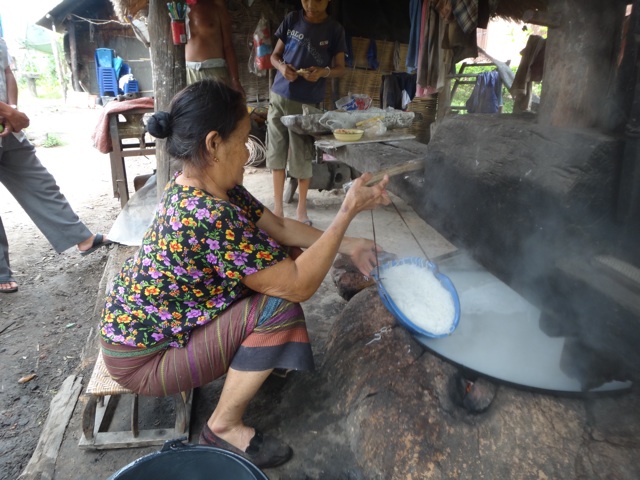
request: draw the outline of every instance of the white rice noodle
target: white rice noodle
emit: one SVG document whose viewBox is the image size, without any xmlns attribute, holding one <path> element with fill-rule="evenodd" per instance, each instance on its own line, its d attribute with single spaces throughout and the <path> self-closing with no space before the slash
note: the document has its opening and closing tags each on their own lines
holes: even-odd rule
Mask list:
<svg viewBox="0 0 640 480">
<path fill-rule="evenodd" d="M 381 273 L 382 285 L 396 306 L 408 320 L 418 327 L 430 333 L 438 335 L 447 333 L 451 330 L 455 315 L 455 309 L 451 294 L 439 281 L 428 268 L 412 264 L 401 264 L 390 267 Z"/>
</svg>

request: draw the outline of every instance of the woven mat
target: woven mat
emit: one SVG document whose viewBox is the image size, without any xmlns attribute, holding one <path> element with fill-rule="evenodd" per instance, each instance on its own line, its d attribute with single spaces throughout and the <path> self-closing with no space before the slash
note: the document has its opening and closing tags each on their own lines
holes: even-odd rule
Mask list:
<svg viewBox="0 0 640 480">
<path fill-rule="evenodd" d="M 133 392 L 121 386 L 111 378 L 105 366 L 101 350 L 100 350 L 95 364 L 93 372 L 85 392 L 88 395 L 95 395 L 102 396 L 124 394 L 131 394 Z"/>
</svg>

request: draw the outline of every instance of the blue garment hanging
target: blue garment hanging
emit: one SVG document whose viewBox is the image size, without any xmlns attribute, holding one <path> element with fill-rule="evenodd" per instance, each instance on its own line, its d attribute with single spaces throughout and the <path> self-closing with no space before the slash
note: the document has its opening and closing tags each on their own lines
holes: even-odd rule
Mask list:
<svg viewBox="0 0 640 480">
<path fill-rule="evenodd" d="M 379 62 L 377 59 L 377 46 L 375 40 L 371 39 L 367 53 L 368 67 L 374 70 L 377 70 L 379 66 Z"/>
<path fill-rule="evenodd" d="M 422 0 L 410 0 L 409 12 L 411 24 L 408 48 L 405 64 L 408 73 L 415 73 L 417 66 L 420 41 L 420 36 L 422 13 Z"/>
<path fill-rule="evenodd" d="M 483 72 L 478 75 L 473 91 L 466 103 L 468 113 L 497 113 L 502 103 L 502 82 L 497 70 L 487 72 Z"/>
<path fill-rule="evenodd" d="M 350 35 L 346 35 L 346 45 L 345 60 L 345 64 L 346 66 L 351 68 L 354 66 L 353 63 L 353 53 L 352 38 Z"/>
</svg>

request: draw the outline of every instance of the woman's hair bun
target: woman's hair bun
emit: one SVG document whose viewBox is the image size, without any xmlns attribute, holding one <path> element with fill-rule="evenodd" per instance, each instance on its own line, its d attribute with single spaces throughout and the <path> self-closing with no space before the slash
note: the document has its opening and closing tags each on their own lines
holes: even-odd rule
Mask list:
<svg viewBox="0 0 640 480">
<path fill-rule="evenodd" d="M 160 111 L 153 114 L 149 119 L 147 123 L 147 131 L 153 136 L 160 139 L 166 138 L 171 135 L 170 114 L 164 111 Z"/>
</svg>

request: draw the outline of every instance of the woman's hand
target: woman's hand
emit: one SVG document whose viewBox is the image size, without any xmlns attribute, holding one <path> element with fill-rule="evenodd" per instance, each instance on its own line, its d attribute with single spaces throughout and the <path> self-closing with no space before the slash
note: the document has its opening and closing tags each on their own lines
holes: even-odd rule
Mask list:
<svg viewBox="0 0 640 480">
<path fill-rule="evenodd" d="M 389 205 L 390 201 L 386 187 L 389 181 L 388 175 L 385 175 L 383 179 L 375 185 L 367 188 L 366 184 L 372 177 L 372 173 L 365 173 L 353 181 L 343 201 L 341 209 L 347 212 L 352 212 L 354 216 L 358 213 L 365 210 L 371 210 L 380 205 Z"/>
<path fill-rule="evenodd" d="M 384 249 L 369 239 L 359 238 L 345 238 L 344 244 L 347 246 L 348 254 L 352 262 L 365 277 L 369 277 L 377 265 L 377 258 L 376 251 L 381 254 Z"/>
</svg>

